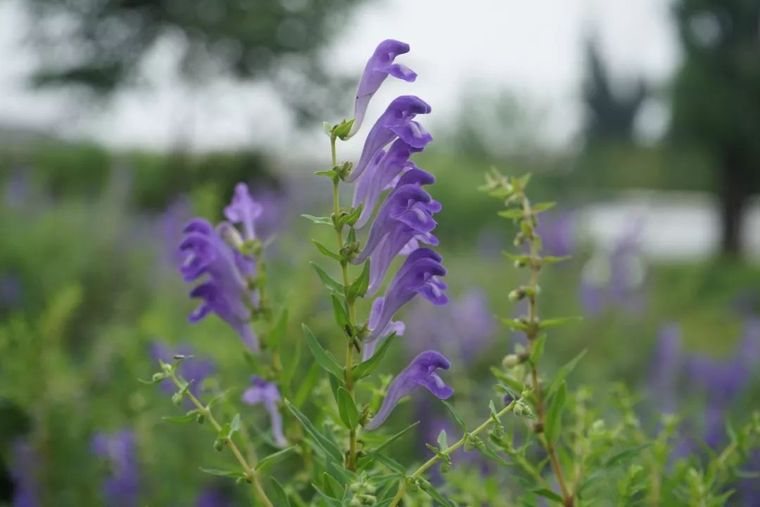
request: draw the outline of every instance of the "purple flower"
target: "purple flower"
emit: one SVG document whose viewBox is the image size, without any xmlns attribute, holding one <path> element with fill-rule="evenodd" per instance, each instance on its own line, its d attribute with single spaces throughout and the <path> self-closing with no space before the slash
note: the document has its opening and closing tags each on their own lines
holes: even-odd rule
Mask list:
<svg viewBox="0 0 760 507">
<path fill-rule="evenodd" d="M 408 53 L 410 48 L 408 44 L 392 39 L 386 39 L 379 44 L 368 61 L 358 85 L 355 102 L 354 122 L 348 136 L 352 136 L 359 130 L 362 123 L 369 103 L 372 97 L 377 91 L 389 74 L 404 81 L 413 82 L 416 78 L 416 74 L 410 69 L 402 64 L 394 63 L 395 58 L 402 54 Z"/>
<path fill-rule="evenodd" d="M 189 389 L 192 394 L 198 397 L 200 393 L 200 389 L 204 380 L 215 372 L 215 367 L 213 362 L 207 359 L 198 358 L 193 356 L 193 349 L 188 345 L 181 345 L 173 350 L 163 342 L 153 342 L 150 347 L 152 356 L 156 359 L 168 363 L 172 363 L 175 355 L 182 355 L 187 357 L 181 362 L 179 369 L 179 373 L 190 385 Z M 160 383 L 161 389 L 168 394 L 172 394 L 176 391 L 176 387 L 171 380 L 167 379 Z"/>
<path fill-rule="evenodd" d="M 274 441 L 278 446 L 283 447 L 287 446 L 287 441 L 283 433 L 282 417 L 279 411 L 278 404 L 281 398 L 280 393 L 276 385 L 257 376 L 251 376 L 252 387 L 245 390 L 242 396 L 242 400 L 249 405 L 263 404 L 269 415 Z"/>
<path fill-rule="evenodd" d="M 353 262 L 359 264 L 370 258 L 370 276 L 368 294 L 374 294 L 380 286 L 393 259 L 413 240 L 433 245 L 437 244 L 439 240 L 431 233 L 438 223 L 432 217 L 441 209 L 441 205 L 430 196 L 420 185 L 433 183 L 433 177 L 424 171 L 415 168 L 407 172 L 400 178 L 396 187 L 390 194 L 379 211 L 371 229 L 364 249 Z"/>
<path fill-rule="evenodd" d="M 234 224 L 240 224 L 244 232 L 244 236 L 246 240 L 252 240 L 257 238 L 255 226 L 256 221 L 262 216 L 263 211 L 263 207 L 252 198 L 248 186 L 244 183 L 238 183 L 235 188 L 234 194 L 231 203 L 224 209 L 225 217 Z"/>
<path fill-rule="evenodd" d="M 482 290 L 474 289 L 459 298 L 451 301 L 447 308 L 440 310 L 436 307 L 420 304 L 415 305 L 408 314 L 407 323 L 408 334 L 415 338 L 404 342 L 411 353 L 416 354 L 423 350 L 431 348 L 443 351 L 447 356 L 469 362 L 485 350 L 496 327 L 492 314 L 489 310 L 486 297 Z"/>
<path fill-rule="evenodd" d="M 256 307 L 258 303 L 257 294 L 248 288 L 247 277 L 252 276 L 255 267 L 252 259 L 244 256 L 223 240 L 221 235 L 229 224 L 223 224 L 215 230 L 208 222 L 202 219 L 194 219 L 184 228 L 185 236 L 180 246 L 180 250 L 186 257 L 180 269 L 185 281 L 191 282 L 207 274 L 207 280 L 190 291 L 190 297 L 203 299 L 202 303 L 189 317 L 191 322 L 197 322 L 211 312 L 215 313 L 237 331 L 243 340 L 252 350 L 257 351 L 259 347 L 257 338 L 250 327 L 251 309 Z"/>
<path fill-rule="evenodd" d="M 677 382 L 681 372 L 684 359 L 681 347 L 681 330 L 677 324 L 673 323 L 661 327 L 658 338 L 649 378 L 651 390 L 661 411 L 671 413 L 676 412 L 676 394 Z"/>
<path fill-rule="evenodd" d="M 38 507 L 41 503 L 38 497 L 39 483 L 37 475 L 40 463 L 39 457 L 36 451 L 29 443 L 24 440 L 18 440 L 13 443 L 12 450 L 13 457 L 12 462 L 13 467 L 11 473 L 14 485 L 14 489 L 12 503 L 13 507 Z"/>
<path fill-rule="evenodd" d="M 400 321 L 391 321 L 386 324 L 384 329 L 377 333 L 377 337 L 370 341 L 366 342 L 362 350 L 362 359 L 366 361 L 374 355 L 375 350 L 382 339 L 388 337 L 391 333 L 402 337 L 406 328 L 404 323 Z M 368 326 L 371 330 L 376 328 L 383 309 L 383 298 L 378 298 L 373 301 L 368 324 Z"/>
<path fill-rule="evenodd" d="M 136 445 L 133 432 L 129 430 L 123 430 L 113 434 L 98 433 L 92 440 L 92 450 L 96 455 L 105 459 L 109 463 L 110 472 L 108 477 L 103 484 L 103 491 L 106 505 L 117 507 L 130 507 L 138 505 L 139 495 L 139 474 L 136 453 Z"/>
<path fill-rule="evenodd" d="M 220 487 L 207 487 L 201 491 L 196 500 L 196 507 L 228 507 L 232 505 L 231 499 L 229 497 Z"/>
<path fill-rule="evenodd" d="M 394 99 L 369 132 L 364 145 L 360 158 L 352 172 L 348 176 L 347 181 L 353 181 L 361 175 L 370 163 L 384 147 L 397 138 L 401 139 L 413 148 L 422 149 L 432 140 L 432 136 L 414 119 L 417 114 L 428 114 L 431 110 L 430 106 L 421 99 L 415 96 L 407 95 Z"/>
<path fill-rule="evenodd" d="M 368 431 L 377 429 L 387 418 L 401 399 L 419 386 L 425 387 L 436 397 L 443 400 L 448 399 L 453 393 L 453 389 L 445 383 L 441 377 L 437 374 L 436 370 L 441 369 L 448 370 L 450 366 L 450 361 L 437 351 L 428 350 L 415 357 L 407 367 L 394 378 L 390 385 L 386 396 L 378 412 L 368 423 L 365 427 Z"/>
<path fill-rule="evenodd" d="M 574 218 L 572 213 L 552 210 L 548 213 L 542 215 L 538 225 L 538 233 L 541 237 L 542 241 L 542 250 L 548 255 L 562 257 L 570 256 L 573 252 L 574 248 Z"/>
<path fill-rule="evenodd" d="M 421 248 L 411 253 L 397 273 L 387 290 L 384 297 L 379 298 L 373 305 L 379 305 L 375 310 L 377 316 L 366 341 L 372 342 L 381 337 L 397 311 L 418 293 L 434 304 L 439 305 L 445 304 L 448 300 L 445 294 L 446 284 L 439 279 L 446 274 L 446 270 L 441 263 L 442 257 L 428 248 Z"/>
<path fill-rule="evenodd" d="M 372 215 L 380 195 L 383 191 L 396 185 L 398 176 L 403 172 L 416 167 L 408 158 L 414 153 L 421 151 L 421 148 L 414 148 L 401 139 L 396 139 L 390 146 L 387 151 L 381 150 L 376 154 L 375 158 L 365 172 L 362 178 L 357 181 L 353 202 L 353 207 L 363 206 L 361 215 L 355 226 L 358 229 L 362 228 Z"/>
</svg>

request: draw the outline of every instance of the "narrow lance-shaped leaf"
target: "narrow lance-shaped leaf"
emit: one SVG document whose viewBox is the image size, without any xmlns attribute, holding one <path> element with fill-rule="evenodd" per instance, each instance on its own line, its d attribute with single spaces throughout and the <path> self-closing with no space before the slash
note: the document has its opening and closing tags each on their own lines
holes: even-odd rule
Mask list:
<svg viewBox="0 0 760 507">
<path fill-rule="evenodd" d="M 321 345 L 308 327 L 304 324 L 302 324 L 302 328 L 306 337 L 308 346 L 320 367 L 337 378 L 342 378 L 343 373 L 343 369 L 329 351 L 325 350 Z"/>
</svg>

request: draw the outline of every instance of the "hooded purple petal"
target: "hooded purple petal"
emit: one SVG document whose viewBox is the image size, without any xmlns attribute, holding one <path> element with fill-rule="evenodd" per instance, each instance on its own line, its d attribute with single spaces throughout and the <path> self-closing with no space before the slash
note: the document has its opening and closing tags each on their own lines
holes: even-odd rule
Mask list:
<svg viewBox="0 0 760 507">
<path fill-rule="evenodd" d="M 375 325 L 367 339 L 369 343 L 380 336 L 397 311 L 417 294 L 421 294 L 435 305 L 445 304 L 448 300 L 445 294 L 446 285 L 440 278 L 446 275 L 446 271 L 441 262 L 441 257 L 431 249 L 421 248 L 411 253 L 399 270 L 387 290 L 379 309 Z"/>
<path fill-rule="evenodd" d="M 250 327 L 251 309 L 258 306 L 258 293 L 249 289 L 247 280 L 255 274 L 255 265 L 252 259 L 245 256 L 231 246 L 222 238 L 221 234 L 230 235 L 229 224 L 222 223 L 216 230 L 206 220 L 194 219 L 185 228 L 185 236 L 179 248 L 185 258 L 180 270 L 186 282 L 194 281 L 205 275 L 208 279 L 190 292 L 190 297 L 201 299 L 201 303 L 189 316 L 190 322 L 196 322 L 213 312 L 229 324 L 241 337 L 248 347 L 255 351 L 258 351 L 258 341 Z M 243 216 L 243 212 L 235 207 L 236 212 Z"/>
<path fill-rule="evenodd" d="M 278 404 L 281 398 L 278 388 L 274 383 L 266 381 L 260 377 L 256 376 L 251 377 L 252 386 L 245 390 L 242 396 L 243 402 L 250 405 L 254 405 L 263 404 L 269 415 L 272 431 L 275 442 L 278 446 L 284 447 L 288 444 L 283 432 L 282 421 L 282 417 L 279 411 Z"/>
<path fill-rule="evenodd" d="M 393 39 L 389 39 L 381 42 L 377 47 L 367 63 L 357 88 L 355 104 L 354 121 L 349 135 L 353 136 L 359 130 L 364 118 L 369 102 L 389 74 L 405 81 L 412 82 L 416 79 L 416 75 L 412 70 L 405 66 L 394 62 L 396 57 L 409 52 L 409 45 Z"/>
<path fill-rule="evenodd" d="M 451 361 L 437 351 L 429 350 L 423 352 L 414 358 L 408 366 L 394 378 L 389 387 L 380 409 L 364 428 L 368 430 L 373 430 L 379 427 L 387 418 L 401 399 L 418 386 L 426 387 L 435 397 L 443 400 L 448 399 L 453 393 L 453 389 L 445 383 L 441 377 L 435 371 L 439 369 L 449 370 Z"/>
<path fill-rule="evenodd" d="M 430 106 L 419 97 L 406 95 L 394 99 L 369 132 L 362 151 L 360 158 L 352 172 L 348 176 L 347 181 L 353 181 L 360 177 L 369 164 L 374 160 L 378 152 L 395 139 L 400 138 L 413 148 L 421 149 L 432 140 L 432 136 L 414 119 L 417 114 L 428 114 L 431 110 Z"/>
</svg>

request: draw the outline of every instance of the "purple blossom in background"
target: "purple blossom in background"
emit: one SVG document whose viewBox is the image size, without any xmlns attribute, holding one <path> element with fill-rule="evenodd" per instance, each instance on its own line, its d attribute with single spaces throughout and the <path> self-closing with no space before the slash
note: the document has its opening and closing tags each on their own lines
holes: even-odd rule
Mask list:
<svg viewBox="0 0 760 507">
<path fill-rule="evenodd" d="M 249 405 L 255 405 L 262 404 L 269 415 L 274 440 L 277 445 L 281 447 L 287 446 L 287 441 L 284 435 L 283 430 L 282 417 L 279 411 L 278 404 L 281 398 L 280 393 L 276 385 L 257 376 L 252 376 L 251 379 L 252 386 L 245 390 L 242 396 L 242 400 Z"/>
<path fill-rule="evenodd" d="M 643 286 L 646 269 L 640 247 L 641 223 L 637 221 L 625 231 L 609 252 L 597 252 L 584 267 L 580 290 L 580 299 L 586 313 L 592 315 L 597 315 L 609 307 L 621 308 L 630 313 L 640 313 L 645 305 Z"/>
<path fill-rule="evenodd" d="M 206 488 L 201 491 L 196 500 L 195 507 L 232 507 L 232 502 L 228 495 L 219 487 L 212 486 Z"/>
<path fill-rule="evenodd" d="M 157 236 L 161 239 L 163 246 L 162 254 L 168 264 L 173 268 L 177 268 L 181 266 L 183 259 L 182 252 L 178 251 L 177 246 L 182 241 L 183 228 L 189 222 L 192 217 L 192 209 L 190 201 L 186 196 L 181 196 L 168 205 L 162 214 L 158 217 L 157 226 Z"/>
<path fill-rule="evenodd" d="M 109 474 L 102 486 L 105 505 L 112 507 L 130 507 L 137 506 L 139 501 L 139 472 L 136 454 L 136 444 L 134 434 L 130 429 L 111 434 L 99 433 L 92 439 L 92 449 L 94 454 L 104 459 L 109 464 Z"/>
<path fill-rule="evenodd" d="M 386 78 L 390 75 L 408 82 L 413 82 L 416 78 L 416 74 L 410 69 L 402 64 L 394 63 L 395 57 L 409 52 L 409 45 L 393 39 L 388 39 L 381 42 L 377 47 L 367 63 L 358 85 L 355 102 L 354 122 L 348 136 L 353 136 L 361 127 L 369 102 Z"/>
<path fill-rule="evenodd" d="M 684 361 L 684 356 L 681 345 L 681 331 L 678 324 L 671 323 L 661 327 L 658 334 L 655 353 L 651 363 L 651 370 L 649 374 L 650 387 L 660 411 L 673 414 L 676 410 L 676 403 L 678 380 L 683 369 Z"/>
<path fill-rule="evenodd" d="M 414 149 L 422 149 L 432 140 L 432 136 L 414 119 L 417 114 L 429 114 L 432 108 L 421 99 L 415 96 L 406 95 L 394 99 L 369 132 L 359 160 L 346 181 L 354 181 L 363 174 L 369 164 L 385 146 L 399 138 Z"/>
<path fill-rule="evenodd" d="M 40 462 L 39 457 L 35 449 L 26 440 L 16 440 L 12 446 L 12 466 L 11 475 L 14 485 L 14 490 L 12 502 L 13 507 L 37 507 L 41 505 L 38 496 L 39 487 L 37 475 Z"/>
<path fill-rule="evenodd" d="M 246 183 L 238 183 L 235 188 L 231 203 L 224 210 L 225 216 L 231 223 L 241 225 L 244 232 L 244 238 L 247 240 L 257 239 L 255 223 L 261 216 L 263 212 L 263 207 L 253 199 Z"/>
<path fill-rule="evenodd" d="M 215 229 L 204 219 L 195 219 L 186 226 L 184 239 L 180 245 L 180 249 L 185 255 L 185 260 L 180 270 L 186 282 L 192 282 L 207 274 L 207 280 L 190 291 L 190 297 L 203 299 L 201 305 L 192 312 L 189 318 L 191 322 L 197 322 L 211 312 L 215 313 L 226 322 L 238 333 L 249 348 L 255 351 L 259 348 L 258 340 L 249 324 L 251 317 L 251 308 L 257 305 L 257 295 L 248 289 L 247 277 L 252 271 L 252 259 L 245 258 L 222 239 L 221 235 L 222 227 Z"/>
<path fill-rule="evenodd" d="M 153 342 L 150 347 L 152 358 L 168 363 L 173 363 L 175 355 L 182 355 L 186 357 L 181 363 L 179 367 L 179 373 L 190 385 L 189 389 L 191 393 L 197 397 L 200 395 L 200 390 L 204 380 L 215 372 L 216 368 L 212 360 L 199 358 L 194 356 L 194 352 L 191 346 L 184 344 L 173 349 L 162 342 Z M 176 387 L 171 380 L 167 379 L 160 383 L 161 389 L 168 394 L 172 394 L 176 391 Z"/>
<path fill-rule="evenodd" d="M 364 427 L 368 430 L 377 429 L 387 418 L 401 399 L 419 386 L 424 387 L 438 398 L 444 400 L 449 398 L 453 393 L 453 389 L 445 383 L 441 377 L 437 374 L 436 370 L 441 369 L 446 370 L 450 369 L 450 361 L 440 353 L 436 351 L 428 350 L 415 357 L 408 366 L 395 377 L 389 386 L 388 391 L 378 412 Z"/>
<path fill-rule="evenodd" d="M 469 362 L 486 349 L 496 328 L 495 321 L 489 309 L 485 293 L 479 289 L 473 289 L 461 297 L 451 300 L 446 309 L 440 309 L 420 304 L 415 305 L 406 317 L 408 333 L 414 338 L 404 342 L 411 353 L 415 354 L 425 349 L 431 348 L 443 351 L 450 357 L 461 359 L 465 362 Z"/>
<path fill-rule="evenodd" d="M 541 237 L 543 254 L 560 257 L 566 257 L 571 255 L 575 249 L 575 221 L 574 216 L 571 212 L 556 210 L 552 210 L 541 215 L 537 231 Z"/>
<path fill-rule="evenodd" d="M 0 311 L 20 306 L 22 304 L 23 290 L 23 285 L 20 276 L 11 272 L 0 274 Z"/>
<path fill-rule="evenodd" d="M 225 209 L 225 215 L 233 223 L 222 222 L 215 228 L 206 220 L 195 218 L 184 228 L 184 238 L 180 245 L 183 261 L 180 270 L 186 282 L 192 282 L 205 275 L 207 280 L 193 289 L 189 296 L 201 299 L 202 303 L 190 316 L 190 322 L 197 322 L 211 312 L 215 313 L 232 327 L 252 351 L 259 351 L 258 339 L 250 325 L 252 313 L 259 305 L 258 291 L 250 289 L 250 285 L 256 274 L 255 258 L 242 254 L 239 249 L 245 241 L 257 240 L 256 223 L 263 213 L 262 205 L 253 199 L 246 184 L 240 182 L 236 187 L 231 203 Z M 242 236 L 232 224 L 238 224 L 243 230 Z"/>
</svg>

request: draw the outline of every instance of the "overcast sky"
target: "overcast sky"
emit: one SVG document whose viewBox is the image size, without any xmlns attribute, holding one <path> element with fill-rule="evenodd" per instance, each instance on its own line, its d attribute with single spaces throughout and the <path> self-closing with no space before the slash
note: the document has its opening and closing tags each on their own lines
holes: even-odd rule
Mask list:
<svg viewBox="0 0 760 507">
<path fill-rule="evenodd" d="M 332 67 L 345 74 L 358 73 L 378 41 L 390 37 L 410 42 L 413 51 L 402 60 L 420 74 L 417 83 L 410 84 L 388 81 L 370 111 L 370 119 L 396 93 L 416 93 L 432 104 L 435 118 L 446 118 L 458 110 L 457 100 L 465 86 L 473 84 L 491 89 L 509 88 L 528 103 L 548 110 L 544 134 L 551 143 L 561 144 L 570 141 L 581 120 L 578 99 L 583 67 L 583 39 L 591 29 L 601 38 L 603 53 L 616 73 L 624 75 L 642 75 L 652 83 L 664 83 L 679 61 L 667 0 L 385 0 L 374 0 L 357 10 L 353 20 L 332 45 Z M 290 134 L 289 124 L 275 96 L 263 86 L 240 85 L 220 80 L 197 94 L 181 84 L 167 65 L 173 53 L 171 40 L 166 42 L 154 52 L 145 67 L 151 87 L 121 94 L 104 110 L 82 109 L 63 92 L 29 92 L 23 81 L 34 61 L 31 53 L 23 46 L 23 15 L 16 0 L 0 3 L 0 122 L 55 130 L 71 137 L 93 137 L 114 146 L 138 146 L 165 149 L 182 140 L 199 149 L 242 146 L 268 136 L 272 146 L 306 153 L 313 149 L 316 135 Z M 662 112 L 653 107 L 645 117 L 651 130 L 662 123 Z M 347 99 L 346 116 L 352 111 Z"/>
</svg>

